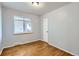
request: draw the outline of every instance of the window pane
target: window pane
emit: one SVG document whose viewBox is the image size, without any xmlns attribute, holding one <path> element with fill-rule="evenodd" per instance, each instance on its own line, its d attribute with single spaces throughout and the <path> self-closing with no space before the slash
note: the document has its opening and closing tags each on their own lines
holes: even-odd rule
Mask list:
<svg viewBox="0 0 79 59">
<path fill-rule="evenodd" d="M 19 33 L 23 32 L 23 21 L 16 21 L 15 19 L 14 24 L 14 31 L 15 29 L 14 33 Z"/>
<path fill-rule="evenodd" d="M 31 20 L 23 17 L 15 16 L 14 17 L 14 33 L 21 33 L 28 32 L 32 32 L 31 24 Z"/>
<path fill-rule="evenodd" d="M 17 20 L 23 20 L 23 17 L 15 16 L 14 15 L 14 19 Z"/>
<path fill-rule="evenodd" d="M 31 23 L 31 21 L 26 21 L 25 24 L 25 32 L 32 32 Z"/>
<path fill-rule="evenodd" d="M 25 21 L 32 21 L 30 19 L 24 18 Z"/>
</svg>

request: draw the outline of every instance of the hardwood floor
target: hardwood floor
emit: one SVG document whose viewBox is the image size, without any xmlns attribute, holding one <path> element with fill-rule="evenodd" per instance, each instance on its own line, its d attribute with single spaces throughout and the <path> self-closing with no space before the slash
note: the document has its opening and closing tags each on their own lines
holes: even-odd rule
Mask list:
<svg viewBox="0 0 79 59">
<path fill-rule="evenodd" d="M 72 56 L 72 54 L 66 52 L 59 49 L 55 47 L 50 45 L 47 43 L 43 41 L 39 40 L 40 41 L 37 41 L 25 44 L 19 45 L 12 47 L 3 49 L 3 52 L 2 50 L 1 56 Z"/>
</svg>

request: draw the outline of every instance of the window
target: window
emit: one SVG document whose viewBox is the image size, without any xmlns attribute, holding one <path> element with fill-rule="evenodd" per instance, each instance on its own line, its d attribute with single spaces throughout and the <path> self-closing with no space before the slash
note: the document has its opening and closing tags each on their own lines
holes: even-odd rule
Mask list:
<svg viewBox="0 0 79 59">
<path fill-rule="evenodd" d="M 14 16 L 14 32 L 15 34 L 20 33 L 28 33 L 32 32 L 31 20 L 24 17 Z"/>
</svg>

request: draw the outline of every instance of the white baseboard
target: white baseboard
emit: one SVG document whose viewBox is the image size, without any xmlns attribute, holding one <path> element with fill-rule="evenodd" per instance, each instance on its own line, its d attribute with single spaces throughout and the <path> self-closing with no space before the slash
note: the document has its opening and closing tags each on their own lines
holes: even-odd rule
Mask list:
<svg viewBox="0 0 79 59">
<path fill-rule="evenodd" d="M 1 51 L 0 54 L 1 56 Z"/>
<path fill-rule="evenodd" d="M 17 45 L 26 44 L 27 43 L 37 41 L 42 39 L 37 39 L 39 40 L 33 40 L 25 42 L 16 42 L 8 46 L 4 47 L 3 48 L 3 49 L 6 48 L 12 47 Z"/>
<path fill-rule="evenodd" d="M 31 42 L 40 40 L 43 41 L 45 40 L 37 39 L 39 40 L 35 40 L 24 42 L 15 44 L 5 47 L 2 48 L 6 48 L 18 45 L 25 44 Z M 78 55 L 68 51 L 69 50 L 66 50 L 62 48 L 58 47 L 55 45 L 53 45 L 55 47 L 59 49 L 67 52 L 75 56 L 79 56 Z M 3 51 L 0 51 L 0 55 L 1 53 Z M 49 43 L 51 45 L 53 44 Z M 48 42 L 47 41 L 47 43 L 48 43 Z"/>
<path fill-rule="evenodd" d="M 1 50 L 0 51 L 0 56 L 1 54 L 3 49 Z"/>
<path fill-rule="evenodd" d="M 79 56 L 78 55 L 68 51 L 69 50 L 66 50 L 62 48 L 55 46 L 57 45 L 52 45 L 50 42 L 49 44 L 59 49 L 69 53 L 75 56 Z"/>
<path fill-rule="evenodd" d="M 52 45 L 52 44 L 44 40 L 41 41 L 44 41 L 53 46 L 59 49 L 69 53 L 75 56 L 79 56 L 78 55 L 68 51 L 69 50 L 66 50 L 62 48 L 55 46 L 57 45 Z"/>
</svg>

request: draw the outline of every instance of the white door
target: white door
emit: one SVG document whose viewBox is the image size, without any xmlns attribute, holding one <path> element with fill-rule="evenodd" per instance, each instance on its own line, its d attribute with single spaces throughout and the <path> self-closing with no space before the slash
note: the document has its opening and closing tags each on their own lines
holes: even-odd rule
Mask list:
<svg viewBox="0 0 79 59">
<path fill-rule="evenodd" d="M 49 19 L 45 18 L 43 20 L 43 40 L 47 42 L 48 42 L 48 20 Z"/>
</svg>

